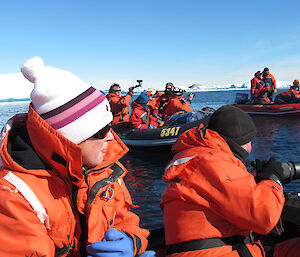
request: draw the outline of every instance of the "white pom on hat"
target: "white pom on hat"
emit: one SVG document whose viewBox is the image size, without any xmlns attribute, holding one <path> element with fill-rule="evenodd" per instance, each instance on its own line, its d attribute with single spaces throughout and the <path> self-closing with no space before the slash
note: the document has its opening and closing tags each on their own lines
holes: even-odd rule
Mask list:
<svg viewBox="0 0 300 257">
<path fill-rule="evenodd" d="M 24 76 L 30 81 L 34 83 L 34 88 L 31 93 L 31 98 L 33 107 L 38 114 L 51 126 L 67 138 L 77 144 L 89 138 L 112 121 L 112 115 L 109 103 L 104 94 L 82 81 L 76 76 L 70 72 L 45 65 L 43 61 L 40 57 L 33 57 L 25 62 L 22 66 L 21 70 Z"/>
<path fill-rule="evenodd" d="M 36 74 L 40 69 L 44 67 L 44 63 L 42 59 L 39 57 L 34 57 L 28 60 L 22 65 L 21 70 L 21 71 L 26 78 L 31 82 L 34 83 L 36 79 Z"/>
</svg>

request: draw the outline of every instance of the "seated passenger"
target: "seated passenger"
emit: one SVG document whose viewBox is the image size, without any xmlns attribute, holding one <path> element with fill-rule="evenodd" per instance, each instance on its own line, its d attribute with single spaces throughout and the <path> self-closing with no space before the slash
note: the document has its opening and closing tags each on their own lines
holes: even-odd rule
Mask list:
<svg viewBox="0 0 300 257">
<path fill-rule="evenodd" d="M 299 83 L 299 80 L 294 80 L 293 84 L 290 88 L 290 89 L 277 95 L 275 98 L 275 103 L 299 103 L 300 101 Z"/>
<path fill-rule="evenodd" d="M 174 87 L 173 83 L 172 82 L 168 82 L 165 87 L 164 94 L 160 95 L 157 101 L 155 106 L 154 113 L 158 115 L 163 116 L 165 112 L 166 106 L 168 102 L 170 97 L 171 97 L 172 91 Z"/>
<path fill-rule="evenodd" d="M 161 121 L 155 117 L 150 114 L 150 110 L 147 105 L 149 101 L 149 98 L 146 92 L 142 92 L 138 97 L 136 100 L 131 103 L 132 112 L 129 121 L 129 126 L 132 128 L 146 129 L 147 128 L 154 128 L 158 127 L 158 126 Z"/>
<path fill-rule="evenodd" d="M 251 97 L 254 104 L 270 104 L 271 102 L 268 96 L 268 94 L 271 89 L 270 85 L 268 83 L 264 83 L 262 80 L 262 75 L 259 70 L 258 72 L 255 73 L 255 77 L 251 80 Z"/>
<path fill-rule="evenodd" d="M 250 97 L 251 102 L 254 99 L 255 91 L 257 87 L 257 83 L 261 83 L 262 79 L 262 75 L 260 71 L 258 71 L 254 74 L 254 78 L 251 81 Z"/>
<path fill-rule="evenodd" d="M 193 110 L 190 106 L 191 100 L 193 99 L 194 95 L 195 94 L 189 94 L 188 96 L 188 100 L 185 100 L 183 96 L 182 96 L 184 91 L 182 89 L 178 88 L 174 88 L 172 91 L 172 95 L 169 100 L 169 101 L 166 106 L 165 114 L 164 118 L 167 118 L 176 113 L 181 112 L 193 112 Z"/>
<path fill-rule="evenodd" d="M 152 91 L 147 91 L 147 94 L 149 98 L 148 106 L 150 109 L 151 115 L 155 116 L 156 117 L 157 117 L 158 109 L 156 106 L 157 102 L 161 95 L 163 95 L 162 92 L 154 90 Z"/>
</svg>

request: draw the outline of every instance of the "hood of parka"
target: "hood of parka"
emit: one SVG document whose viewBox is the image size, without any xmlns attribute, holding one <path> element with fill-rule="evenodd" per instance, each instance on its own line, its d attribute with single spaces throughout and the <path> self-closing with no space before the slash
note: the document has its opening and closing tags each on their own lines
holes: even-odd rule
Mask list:
<svg viewBox="0 0 300 257">
<path fill-rule="evenodd" d="M 213 148 L 218 148 L 222 151 L 227 152 L 231 152 L 230 148 L 223 138 L 216 132 L 209 129 L 204 129 L 201 125 L 198 127 L 196 127 L 189 130 L 185 132 L 179 137 L 175 143 L 172 148 L 172 152 L 175 154 L 194 147 L 200 147 L 198 146 Z"/>
<path fill-rule="evenodd" d="M 6 136 L 1 147 L 1 155 L 3 163 L 3 167 L 13 170 L 43 176 L 50 176 L 54 171 L 58 175 L 64 178 L 71 178 L 74 184 L 80 181 L 83 181 L 82 168 L 81 151 L 80 147 L 63 136 L 47 124 L 34 110 L 30 105 L 27 117 L 26 123 L 13 127 Z M 100 169 L 114 163 L 126 153 L 128 149 L 115 133 L 113 132 L 115 139 L 109 142 L 107 151 L 104 157 L 103 162 L 92 169 Z"/>
<path fill-rule="evenodd" d="M 186 172 L 186 164 L 189 162 L 185 162 L 185 164 L 177 165 L 170 165 L 175 161 L 182 158 L 187 159 L 193 159 L 194 157 L 198 158 L 200 154 L 204 151 L 209 154 L 209 159 L 213 160 L 224 159 L 224 158 L 231 162 L 244 169 L 246 168 L 242 161 L 235 157 L 231 149 L 224 139 L 216 132 L 209 129 L 205 129 L 201 126 L 190 129 L 181 135 L 173 146 L 172 150 L 175 156 L 167 166 L 164 173 L 163 178 L 165 180 L 172 180 L 182 173 Z M 209 161 L 204 165 L 215 165 L 214 161 Z"/>
</svg>

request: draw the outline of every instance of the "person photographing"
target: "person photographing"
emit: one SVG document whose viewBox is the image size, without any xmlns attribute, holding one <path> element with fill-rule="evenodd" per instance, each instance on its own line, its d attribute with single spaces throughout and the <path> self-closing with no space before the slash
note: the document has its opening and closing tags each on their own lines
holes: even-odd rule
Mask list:
<svg viewBox="0 0 300 257">
<path fill-rule="evenodd" d="M 255 177 L 246 170 L 246 161 L 252 149 L 252 142 L 256 136 L 256 128 L 250 116 L 238 108 L 229 105 L 221 107 L 213 113 L 206 128 L 202 126 L 190 129 L 181 135 L 172 148 L 174 156 L 165 169 L 163 177 L 167 184 L 162 196 L 161 206 L 164 216 L 165 236 L 167 248 L 167 254 L 174 257 L 181 256 L 199 256 L 232 257 L 236 256 L 249 257 L 264 257 L 265 253 L 263 246 L 253 238 L 252 233 L 267 234 L 272 230 L 279 220 L 285 200 L 282 185 L 285 178 L 284 171 L 280 163 L 273 158 L 263 164 Z M 280 247 L 275 247 L 274 256 L 288 256 Z"/>
</svg>

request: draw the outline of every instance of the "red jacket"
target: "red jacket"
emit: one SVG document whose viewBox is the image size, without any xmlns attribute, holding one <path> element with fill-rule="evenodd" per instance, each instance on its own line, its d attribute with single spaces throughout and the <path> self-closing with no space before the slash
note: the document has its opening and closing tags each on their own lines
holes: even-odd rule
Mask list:
<svg viewBox="0 0 300 257">
<path fill-rule="evenodd" d="M 112 227 L 126 232 L 134 239 L 135 253 L 144 251 L 147 245 L 147 238 L 149 231 L 139 228 L 139 217 L 129 210 L 133 205 L 130 195 L 124 183 L 123 178 L 128 171 L 117 161 L 129 150 L 113 131 L 115 139 L 109 142 L 107 151 L 103 161 L 99 166 L 88 170 L 82 168 L 81 155 L 81 150 L 79 146 L 68 140 L 51 127 L 30 107 L 26 120 L 21 121 L 8 132 L 1 146 L 1 156 L 3 164 L 0 179 L 0 256 L 12 256 L 16 257 L 33 256 L 79 256 L 79 243 L 82 230 L 87 232 L 87 238 L 81 242 L 84 250 L 88 243 L 100 241 L 104 238 L 105 231 Z M 24 198 L 21 188 L 7 181 L 7 174 L 13 175 L 25 182 L 40 202 L 45 211 L 40 219 L 30 200 Z M 86 225 L 80 226 L 79 216 L 86 217 Z M 110 199 L 104 198 L 106 193 Z M 114 179 L 107 180 L 108 176 Z"/>
<path fill-rule="evenodd" d="M 207 129 L 204 137 L 200 128 L 192 128 L 180 136 L 173 147 L 174 157 L 166 167 L 163 179 L 168 183 L 162 195 L 161 205 L 164 216 L 165 236 L 167 245 L 199 239 L 229 237 L 237 235 L 248 236 L 251 231 L 263 234 L 268 233 L 276 224 L 279 220 L 285 199 L 284 198 L 282 188 L 275 182 L 271 180 L 266 180 L 256 183 L 253 176 L 247 170 L 243 163 L 235 157 L 228 145 L 218 133 Z M 239 256 L 230 246 L 223 246 L 198 251 L 188 252 L 188 256 Z M 247 245 L 253 256 L 263 256 L 257 244 Z M 181 254 L 174 254 L 171 256 L 185 256 Z"/>
<path fill-rule="evenodd" d="M 113 118 L 112 125 L 114 125 L 125 122 L 129 122 L 129 104 L 133 95 L 133 93 L 129 91 L 125 96 L 120 96 L 116 94 L 112 93 L 111 93 L 106 96 L 110 104 L 112 113 L 113 113 Z"/>
<path fill-rule="evenodd" d="M 264 97 L 264 94 L 268 92 L 270 90 L 270 86 L 265 86 L 264 82 L 262 82 L 259 78 L 255 77 L 251 80 L 251 93 L 254 97 L 255 98 L 259 98 Z"/>
<path fill-rule="evenodd" d="M 132 109 L 132 113 L 130 117 L 130 125 L 132 128 L 136 128 L 143 129 L 150 128 L 150 125 L 153 129 L 153 127 L 158 127 L 157 118 L 151 115 L 150 112 L 149 108 L 148 107 L 146 111 L 143 106 L 133 101 L 131 105 Z"/>
<path fill-rule="evenodd" d="M 291 86 L 289 90 L 281 93 L 279 94 L 283 96 L 288 95 L 290 95 L 292 99 L 296 99 L 300 98 L 300 95 L 297 90 L 292 87 L 294 86 Z"/>
<path fill-rule="evenodd" d="M 173 96 L 169 99 L 168 105 L 167 103 L 166 107 L 165 114 L 168 118 L 169 117 L 174 114 L 178 112 L 184 111 L 185 112 L 193 112 L 193 110 L 190 106 L 190 102 L 186 100 L 182 97 L 179 99 Z"/>
</svg>

